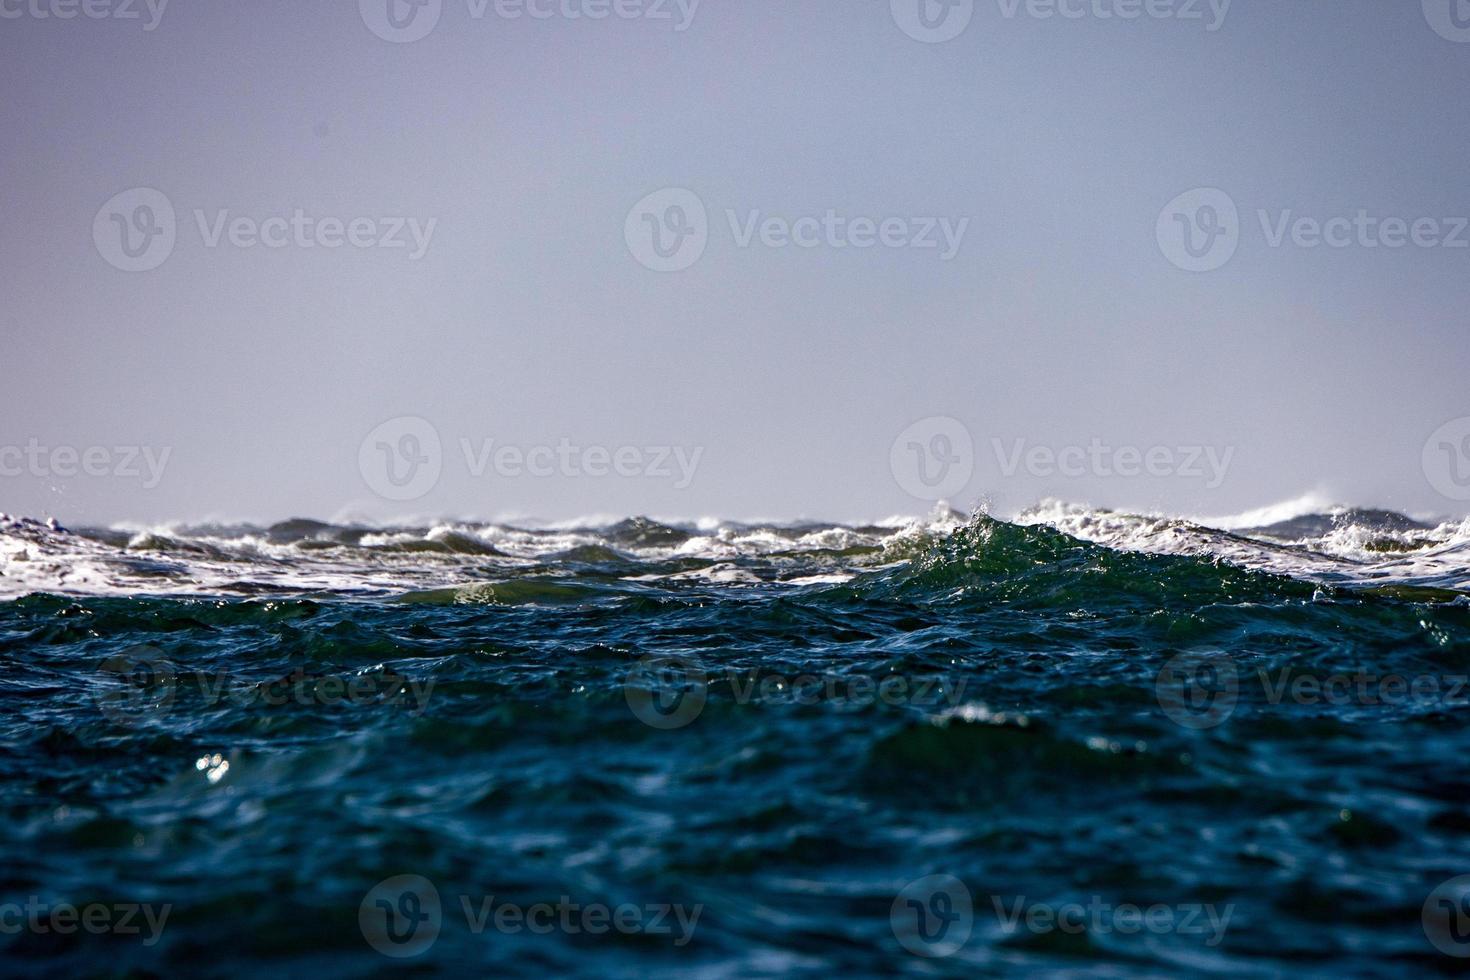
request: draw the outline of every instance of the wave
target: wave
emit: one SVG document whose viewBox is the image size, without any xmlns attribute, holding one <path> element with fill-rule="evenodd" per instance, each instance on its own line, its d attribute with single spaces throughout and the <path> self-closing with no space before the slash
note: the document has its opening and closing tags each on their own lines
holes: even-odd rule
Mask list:
<svg viewBox="0 0 1470 980">
<path fill-rule="evenodd" d="M 1349 585 L 1393 585 L 1462 590 L 1470 588 L 1470 519 L 1432 524 L 1389 510 L 1336 506 L 1321 510 L 1286 507 L 1262 509 L 1245 520 L 1220 522 L 1234 526 L 1220 527 L 1195 520 L 1094 509 L 1047 500 L 1017 516 L 1018 523 L 1046 525 L 1078 538 L 1119 550 L 1212 557 L 1242 567 L 1319 582 Z"/>
<path fill-rule="evenodd" d="M 1310 496 L 1247 514 L 1212 520 L 1111 511 L 1048 499 L 1006 521 L 979 512 L 968 517 L 942 506 L 923 518 L 890 518 L 870 523 L 663 521 L 642 517 L 540 526 L 464 521 L 385 526 L 297 519 L 266 525 L 211 523 L 66 529 L 55 523 L 0 515 L 0 598 L 32 593 L 173 595 L 291 593 L 377 597 L 440 593 L 522 578 L 593 575 L 634 583 L 660 580 L 732 587 L 764 583 L 831 587 L 894 565 L 905 568 L 903 581 L 943 588 L 950 579 L 983 580 L 996 589 L 1046 570 L 1105 582 L 1110 568 L 1138 575 L 1178 574 L 1161 566 L 1133 563 L 1120 555 L 1185 556 L 1224 566 L 1331 586 L 1470 591 L 1470 520 L 1435 524 L 1387 510 L 1326 505 Z"/>
</svg>

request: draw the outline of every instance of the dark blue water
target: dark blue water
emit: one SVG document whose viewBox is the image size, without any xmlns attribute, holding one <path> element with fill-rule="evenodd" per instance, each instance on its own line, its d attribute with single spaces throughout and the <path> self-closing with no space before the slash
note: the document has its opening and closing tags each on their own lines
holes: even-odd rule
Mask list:
<svg viewBox="0 0 1470 980">
<path fill-rule="evenodd" d="M 383 972 L 745 977 L 784 975 L 1398 975 L 1457 972 L 1470 945 L 1470 817 L 1470 619 L 1457 543 L 1416 527 L 1372 528 L 1355 559 L 1276 538 L 1190 530 L 1215 551 L 1159 555 L 984 518 L 919 529 L 810 527 L 715 534 L 639 521 L 560 537 L 417 532 L 385 537 L 320 524 L 166 537 L 12 527 L 5 571 L 14 598 L 0 603 L 0 947 L 4 973 L 365 975 Z M 1432 555 L 1436 575 L 1404 572 L 1405 555 Z"/>
</svg>

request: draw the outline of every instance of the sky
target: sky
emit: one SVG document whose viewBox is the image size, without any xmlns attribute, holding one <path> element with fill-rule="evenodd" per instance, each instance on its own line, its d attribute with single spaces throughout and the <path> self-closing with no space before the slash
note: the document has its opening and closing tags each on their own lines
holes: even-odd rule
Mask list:
<svg viewBox="0 0 1470 980">
<path fill-rule="evenodd" d="M 1470 5 L 1462 0 L 850 0 L 335 0 L 331 3 L 0 0 L 0 158 L 6 219 L 0 222 L 0 511 L 73 523 L 432 517 L 569 519 L 580 515 L 863 520 L 983 502 L 1004 513 L 1047 499 L 1170 514 L 1223 516 L 1299 497 L 1446 516 L 1470 512 L 1470 175 L 1469 171 Z"/>
</svg>

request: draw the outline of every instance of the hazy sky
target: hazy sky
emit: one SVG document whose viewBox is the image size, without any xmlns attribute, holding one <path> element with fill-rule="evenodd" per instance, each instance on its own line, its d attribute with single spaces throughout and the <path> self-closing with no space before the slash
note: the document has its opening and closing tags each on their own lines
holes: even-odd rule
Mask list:
<svg viewBox="0 0 1470 980">
<path fill-rule="evenodd" d="M 1420 0 L 1064 0 L 1047 2 L 898 0 L 498 0 L 195 2 L 0 0 L 0 169 L 4 178 L 0 511 L 72 521 L 429 515 L 570 517 L 583 514 L 861 519 L 929 509 L 924 495 L 1015 509 L 1043 497 L 1191 514 L 1228 514 L 1317 490 L 1333 501 L 1464 514 L 1470 474 L 1470 304 L 1470 126 L 1470 3 Z"/>
</svg>

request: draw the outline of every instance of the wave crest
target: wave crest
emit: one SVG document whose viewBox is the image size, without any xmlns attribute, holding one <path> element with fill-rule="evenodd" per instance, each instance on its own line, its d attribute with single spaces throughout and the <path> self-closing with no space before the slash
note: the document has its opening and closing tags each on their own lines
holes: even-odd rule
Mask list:
<svg viewBox="0 0 1470 980">
<path fill-rule="evenodd" d="M 462 521 L 383 527 L 297 519 L 262 527 L 245 524 L 130 526 L 68 530 L 50 522 L 0 516 L 0 598 L 42 591 L 79 594 L 252 594 L 276 592 L 385 596 L 499 582 L 527 574 L 596 575 L 631 582 L 658 580 L 725 587 L 766 584 L 833 587 L 864 576 L 868 588 L 904 593 L 966 589 L 973 596 L 1013 602 L 1023 589 L 1033 602 L 1051 590 L 1059 600 L 1082 583 L 1158 597 L 1148 581 L 1168 580 L 1184 594 L 1248 587 L 1236 571 L 1262 572 L 1327 585 L 1470 590 L 1470 521 L 1433 525 L 1387 510 L 1278 508 L 1271 523 L 1224 528 L 1180 517 L 1132 514 L 1045 500 L 1008 523 L 981 513 L 968 519 L 942 506 L 926 518 L 891 519 L 868 524 L 657 521 L 646 517 L 541 527 Z M 1160 562 L 1169 555 L 1192 562 Z"/>
</svg>

